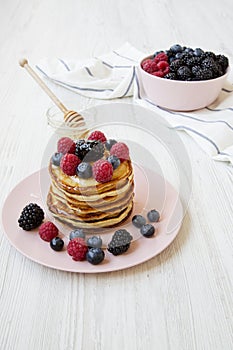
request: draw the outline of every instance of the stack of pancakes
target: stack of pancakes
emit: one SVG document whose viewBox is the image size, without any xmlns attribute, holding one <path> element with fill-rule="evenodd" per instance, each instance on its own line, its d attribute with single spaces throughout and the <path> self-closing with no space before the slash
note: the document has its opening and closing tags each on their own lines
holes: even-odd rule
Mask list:
<svg viewBox="0 0 233 350">
<path fill-rule="evenodd" d="M 98 183 L 94 178 L 84 179 L 77 176 L 69 176 L 63 173 L 61 169 L 50 162 L 49 169 L 51 180 L 51 184 L 47 199 L 47 204 L 49 209 L 56 218 L 74 228 L 97 229 L 112 227 L 124 221 L 130 214 L 133 208 L 134 188 L 134 178 L 132 165 L 130 159 L 122 161 L 117 169 L 113 170 L 113 176 L 110 182 L 102 183 Z"/>
</svg>

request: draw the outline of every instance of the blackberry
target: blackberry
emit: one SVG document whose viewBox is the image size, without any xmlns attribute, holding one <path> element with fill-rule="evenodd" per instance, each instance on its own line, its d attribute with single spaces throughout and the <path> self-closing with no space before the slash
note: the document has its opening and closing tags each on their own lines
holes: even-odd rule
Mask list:
<svg viewBox="0 0 233 350">
<path fill-rule="evenodd" d="M 205 58 L 203 61 L 202 59 L 201 66 L 203 68 L 211 69 L 214 64 L 215 64 L 215 60 L 211 57 L 209 57 Z"/>
<path fill-rule="evenodd" d="M 215 60 L 216 60 L 216 56 L 213 52 L 207 51 L 203 53 L 202 56 L 203 60 L 205 58 L 211 58 Z"/>
<path fill-rule="evenodd" d="M 213 74 L 212 70 L 207 68 L 203 68 L 202 71 L 202 80 L 208 80 L 213 78 Z"/>
<path fill-rule="evenodd" d="M 85 162 L 88 162 L 95 161 L 103 157 L 104 151 L 104 146 L 102 142 L 100 141 L 92 140 L 88 140 L 86 141 L 82 139 L 83 140 L 79 140 L 76 142 L 76 146 L 75 155 L 77 155 L 78 156 L 80 160 L 85 160 Z"/>
<path fill-rule="evenodd" d="M 226 72 L 224 71 L 228 68 L 229 62 L 229 61 L 227 57 L 223 55 L 217 55 L 216 58 L 217 63 L 220 64 L 221 67 L 224 73 Z"/>
<path fill-rule="evenodd" d="M 118 229 L 114 234 L 108 246 L 107 250 L 115 256 L 119 255 L 125 252 L 129 249 L 130 245 L 131 242 L 133 238 L 129 232 L 127 230 L 123 229 Z"/>
<path fill-rule="evenodd" d="M 195 76 L 199 74 L 199 71 L 201 71 L 201 67 L 197 65 L 198 66 L 193 66 L 191 70 L 193 75 Z"/>
<path fill-rule="evenodd" d="M 194 76 L 193 80 L 205 80 L 212 79 L 213 77 L 213 73 L 211 69 L 203 68 L 204 69 L 200 68 L 202 67 L 196 66 L 192 68 L 192 72 Z"/>
<path fill-rule="evenodd" d="M 188 60 L 193 57 L 193 55 L 189 53 L 185 52 L 183 52 L 180 58 L 180 59 L 183 63 L 183 65 L 186 65 Z"/>
<path fill-rule="evenodd" d="M 222 67 L 215 61 L 211 68 L 213 74 L 213 78 L 216 78 L 222 75 L 223 74 Z"/>
<path fill-rule="evenodd" d="M 187 59 L 186 64 L 189 68 L 199 64 L 200 62 L 200 58 L 198 57 L 193 56 L 193 57 Z"/>
<path fill-rule="evenodd" d="M 44 212 L 40 207 L 40 206 L 34 203 L 31 203 L 26 206 L 23 209 L 18 220 L 19 227 L 27 231 L 29 231 L 39 226 L 42 222 L 44 218 Z"/>
<path fill-rule="evenodd" d="M 172 72 L 176 73 L 178 69 L 182 66 L 183 66 L 183 61 L 179 59 L 175 59 L 175 60 L 171 62 L 170 67 L 170 72 Z"/>
<path fill-rule="evenodd" d="M 188 78 L 190 78 L 192 74 L 190 69 L 186 66 L 181 66 L 177 71 L 177 75 L 180 80 L 188 80 Z"/>
<path fill-rule="evenodd" d="M 164 76 L 165 79 L 176 80 L 177 78 L 176 74 L 173 72 L 171 72 L 167 74 Z"/>
</svg>

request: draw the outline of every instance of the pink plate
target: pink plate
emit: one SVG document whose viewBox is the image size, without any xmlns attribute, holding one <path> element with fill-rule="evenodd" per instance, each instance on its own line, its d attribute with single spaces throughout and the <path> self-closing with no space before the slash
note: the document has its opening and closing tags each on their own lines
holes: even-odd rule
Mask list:
<svg viewBox="0 0 233 350">
<path fill-rule="evenodd" d="M 179 231 L 183 217 L 183 211 L 180 199 L 178 194 L 172 186 L 158 174 L 150 170 L 143 168 L 138 165 L 134 165 L 135 179 L 135 202 L 134 209 L 129 220 L 120 227 L 125 228 L 131 233 L 134 238 L 129 250 L 126 253 L 119 256 L 114 256 L 105 249 L 105 259 L 100 265 L 92 265 L 86 261 L 80 262 L 73 261 L 66 251 L 56 252 L 51 249 L 48 243 L 40 239 L 37 229 L 30 231 L 25 231 L 18 227 L 17 221 L 23 208 L 32 201 L 44 208 L 44 204 L 43 195 L 41 195 L 41 180 L 47 179 L 47 186 L 49 186 L 49 179 L 48 170 L 45 168 L 32 174 L 19 183 L 11 192 L 8 196 L 4 204 L 2 212 L 2 222 L 7 237 L 10 242 L 17 250 L 30 259 L 48 267 L 65 271 L 85 273 L 97 273 L 114 271 L 128 268 L 144 262 L 152 258 L 161 252 L 172 243 Z M 148 211 L 153 208 L 157 209 L 161 214 L 161 220 L 155 224 L 156 231 L 156 235 L 150 238 L 142 237 L 139 230 L 132 225 L 131 220 L 132 216 L 136 214 L 141 214 L 145 216 Z M 65 242 L 65 248 L 68 243 L 68 235 L 63 232 L 59 232 Z M 110 237 L 117 228 L 109 230 L 106 237 Z M 46 219 L 52 220 L 56 224 L 56 219 L 47 216 Z"/>
</svg>

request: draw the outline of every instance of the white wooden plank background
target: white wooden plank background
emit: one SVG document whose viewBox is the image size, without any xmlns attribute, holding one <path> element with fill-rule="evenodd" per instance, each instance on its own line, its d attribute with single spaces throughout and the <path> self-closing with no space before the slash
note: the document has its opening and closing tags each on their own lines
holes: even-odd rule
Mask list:
<svg viewBox="0 0 233 350">
<path fill-rule="evenodd" d="M 52 270 L 32 262 L 12 248 L 1 229 L 0 234 L 0 350 L 58 349 L 63 350 L 79 349 L 112 350 L 118 349 L 194 350 L 229 350 L 233 348 L 233 304 L 232 299 L 233 253 L 233 179 L 233 169 L 227 165 L 210 160 L 187 135 L 182 135 L 192 161 L 193 179 L 193 189 L 187 214 L 180 232 L 173 244 L 157 257 L 137 267 L 122 271 L 95 275 L 75 274 Z M 47 97 L 25 72 L 18 65 L 18 59 L 25 55 L 33 65 L 43 57 L 88 58 L 115 49 L 127 41 L 139 49 L 149 53 L 158 48 L 166 48 L 177 42 L 224 52 L 229 55 L 233 54 L 232 36 L 233 28 L 233 2 L 229 0 L 215 1 L 205 0 L 199 1 L 172 0 L 156 1 L 70 0 L 64 1 L 46 0 L 0 0 L 0 176 L 1 189 L 0 194 L 1 206 L 12 188 L 26 176 L 39 169 L 45 145 L 51 134 L 46 121 L 45 112 L 50 103 Z M 52 86 L 61 99 L 73 98 L 74 94 Z"/>
</svg>

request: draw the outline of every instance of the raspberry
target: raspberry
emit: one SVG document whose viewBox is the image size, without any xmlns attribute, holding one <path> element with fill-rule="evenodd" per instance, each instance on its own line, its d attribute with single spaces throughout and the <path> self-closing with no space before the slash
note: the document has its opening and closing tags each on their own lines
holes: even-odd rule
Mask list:
<svg viewBox="0 0 233 350">
<path fill-rule="evenodd" d="M 76 261 L 80 261 L 85 260 L 86 254 L 88 250 L 88 248 L 84 239 L 82 238 L 75 238 L 71 240 L 70 240 L 67 247 L 67 251 L 70 256 L 72 256 L 72 259 Z"/>
<path fill-rule="evenodd" d="M 109 161 L 102 159 L 100 159 L 94 163 L 92 169 L 95 180 L 100 183 L 104 183 L 110 181 L 112 178 L 113 173 L 113 169 L 112 164 L 108 162 Z"/>
<path fill-rule="evenodd" d="M 163 52 L 161 52 L 157 54 L 154 59 L 155 59 L 156 64 L 157 63 L 161 61 L 168 61 L 168 56 Z"/>
<path fill-rule="evenodd" d="M 143 62 L 142 63 L 142 69 L 149 73 L 150 73 L 151 69 L 151 65 L 152 61 L 151 59 L 147 59 Z"/>
<path fill-rule="evenodd" d="M 110 154 L 116 156 L 122 161 L 129 159 L 129 149 L 127 145 L 125 143 L 121 142 L 117 142 L 117 143 L 113 145 L 110 151 Z M 156 74 L 158 72 L 156 72 L 152 74 Z"/>
<path fill-rule="evenodd" d="M 152 73 L 158 70 L 157 64 L 158 63 L 153 60 L 149 59 L 145 60 L 142 64 L 142 66 L 143 70 L 144 70 L 149 73 Z"/>
<path fill-rule="evenodd" d="M 152 73 L 158 70 L 159 69 L 157 63 L 154 61 L 152 61 L 151 64 L 151 73 Z"/>
<path fill-rule="evenodd" d="M 103 132 L 97 130 L 97 131 L 92 132 L 89 136 L 88 139 L 89 140 L 94 140 L 104 142 L 107 140 Z"/>
<path fill-rule="evenodd" d="M 64 173 L 71 176 L 76 174 L 76 169 L 80 162 L 81 162 L 79 158 L 76 155 L 67 153 L 62 157 L 60 165 L 61 168 Z"/>
<path fill-rule="evenodd" d="M 168 62 L 164 61 L 160 61 L 160 63 L 159 61 L 157 65 L 158 69 L 158 70 L 162 70 L 163 72 L 168 66 L 169 68 L 169 66 Z"/>
<path fill-rule="evenodd" d="M 76 146 L 74 141 L 68 137 L 62 137 L 62 138 L 58 140 L 57 147 L 57 149 L 58 153 L 62 153 L 64 154 L 69 153 L 74 154 L 75 152 L 75 148 Z"/>
<path fill-rule="evenodd" d="M 164 69 L 163 74 L 165 75 L 169 73 L 170 71 L 170 67 L 168 66 Z"/>
<path fill-rule="evenodd" d="M 50 221 L 43 223 L 39 228 L 39 234 L 42 240 L 49 242 L 58 235 L 58 228 L 51 222 Z"/>
<path fill-rule="evenodd" d="M 152 73 L 154 75 L 158 77 L 164 77 L 164 75 L 163 71 L 159 70 L 159 71 Z"/>
</svg>

